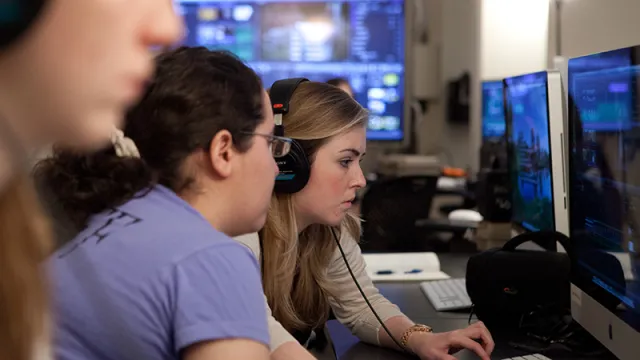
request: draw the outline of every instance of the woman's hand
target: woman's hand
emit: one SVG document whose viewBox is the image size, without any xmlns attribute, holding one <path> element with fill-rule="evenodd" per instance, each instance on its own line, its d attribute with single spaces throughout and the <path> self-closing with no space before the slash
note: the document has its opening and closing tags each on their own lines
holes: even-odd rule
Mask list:
<svg viewBox="0 0 640 360">
<path fill-rule="evenodd" d="M 490 360 L 490 355 L 494 348 L 495 344 L 488 330 L 482 322 L 477 322 L 463 329 L 442 333 L 415 333 L 409 338 L 408 347 L 423 360 L 455 360 L 455 358 L 451 355 L 463 349 L 468 349 L 474 352 L 483 360 Z"/>
</svg>

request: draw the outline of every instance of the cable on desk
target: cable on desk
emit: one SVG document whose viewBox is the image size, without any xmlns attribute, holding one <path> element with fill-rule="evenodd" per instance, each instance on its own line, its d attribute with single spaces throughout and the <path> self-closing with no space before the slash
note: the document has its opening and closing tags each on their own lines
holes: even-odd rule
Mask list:
<svg viewBox="0 0 640 360">
<path fill-rule="evenodd" d="M 471 322 L 473 317 L 475 313 L 475 304 L 472 304 L 471 309 L 468 320 L 468 325 L 471 325 Z"/>
</svg>

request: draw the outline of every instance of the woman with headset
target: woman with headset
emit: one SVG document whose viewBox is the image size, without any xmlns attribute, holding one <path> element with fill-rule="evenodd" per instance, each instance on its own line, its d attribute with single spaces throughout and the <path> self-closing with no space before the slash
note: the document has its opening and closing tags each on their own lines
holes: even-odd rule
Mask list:
<svg viewBox="0 0 640 360">
<path fill-rule="evenodd" d="M 36 176 L 53 190 L 53 195 L 64 211 L 82 231 L 53 254 L 47 264 L 52 276 L 56 322 L 55 352 L 58 359 L 252 359 L 268 359 L 269 336 L 257 262 L 249 251 L 229 237 L 256 231 L 263 226 L 278 168 L 272 155 L 284 155 L 289 140 L 273 136 L 274 122 L 269 100 L 257 75 L 237 58 L 225 52 L 212 52 L 204 48 L 180 48 L 158 56 L 156 73 L 141 101 L 129 111 L 122 131 L 114 131 L 111 145 L 90 154 L 59 150 L 36 166 Z"/>
<path fill-rule="evenodd" d="M 280 168 L 265 227 L 259 232 L 259 236 L 247 235 L 235 239 L 250 247 L 261 262 L 263 285 L 270 311 L 269 318 L 272 359 L 303 359 L 312 357 L 300 344 L 306 344 L 313 329 L 322 327 L 332 313 L 364 342 L 396 349 L 401 348 L 416 354 L 423 360 L 454 360 L 450 353 L 463 348 L 471 349 L 484 360 L 488 360 L 495 344 L 483 323 L 476 323 L 464 329 L 443 333 L 432 333 L 428 326 L 414 323 L 379 293 L 366 273 L 364 261 L 357 243 L 360 235 L 359 220 L 349 212 L 358 190 L 365 186 L 365 179 L 359 164 L 366 151 L 366 130 L 367 112 L 345 92 L 335 86 L 298 79 L 289 79 L 275 83 L 269 90 L 277 122 L 282 121 L 282 126 L 276 126 L 276 132 L 295 139 L 287 156 L 277 160 Z M 367 300 L 379 318 L 370 310 Z"/>
<path fill-rule="evenodd" d="M 139 95 L 142 83 L 151 71 L 152 60 L 146 49 L 153 45 L 166 46 L 179 39 L 182 31 L 180 22 L 173 10 L 171 0 L 98 1 L 94 0 L 0 0 L 0 275 L 0 359 L 28 360 L 48 357 L 47 304 L 39 263 L 47 256 L 50 244 L 46 220 L 40 209 L 28 175 L 31 155 L 51 142 L 58 141 L 84 149 L 108 140 L 111 127 L 121 119 L 125 108 Z"/>
</svg>

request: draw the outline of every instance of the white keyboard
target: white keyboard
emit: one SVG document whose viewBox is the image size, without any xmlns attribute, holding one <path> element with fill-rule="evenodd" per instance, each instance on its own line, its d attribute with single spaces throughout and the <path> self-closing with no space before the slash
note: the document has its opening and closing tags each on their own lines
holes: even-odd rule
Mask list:
<svg viewBox="0 0 640 360">
<path fill-rule="evenodd" d="M 463 277 L 456 279 L 452 279 L 422 282 L 420 285 L 422 290 L 428 299 L 437 311 L 447 311 L 471 308 L 472 303 L 466 291 L 466 281 Z"/>
<path fill-rule="evenodd" d="M 543 355 L 539 354 L 535 354 L 531 355 L 527 355 L 518 357 L 509 358 L 505 359 L 502 360 L 551 360 L 551 359 Z"/>
</svg>

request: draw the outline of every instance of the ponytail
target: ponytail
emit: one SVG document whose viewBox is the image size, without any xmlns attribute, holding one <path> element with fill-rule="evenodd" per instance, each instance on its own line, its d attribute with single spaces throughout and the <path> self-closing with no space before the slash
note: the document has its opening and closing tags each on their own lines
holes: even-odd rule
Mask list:
<svg viewBox="0 0 640 360">
<path fill-rule="evenodd" d="M 59 209 L 77 230 L 84 228 L 91 216 L 122 204 L 134 197 L 143 190 L 151 187 L 156 184 L 155 177 L 150 167 L 142 160 L 134 143 L 119 130 L 114 130 L 111 146 L 90 154 L 55 148 L 52 156 L 39 162 L 35 168 L 35 178 L 48 196 L 53 208 Z"/>
</svg>

